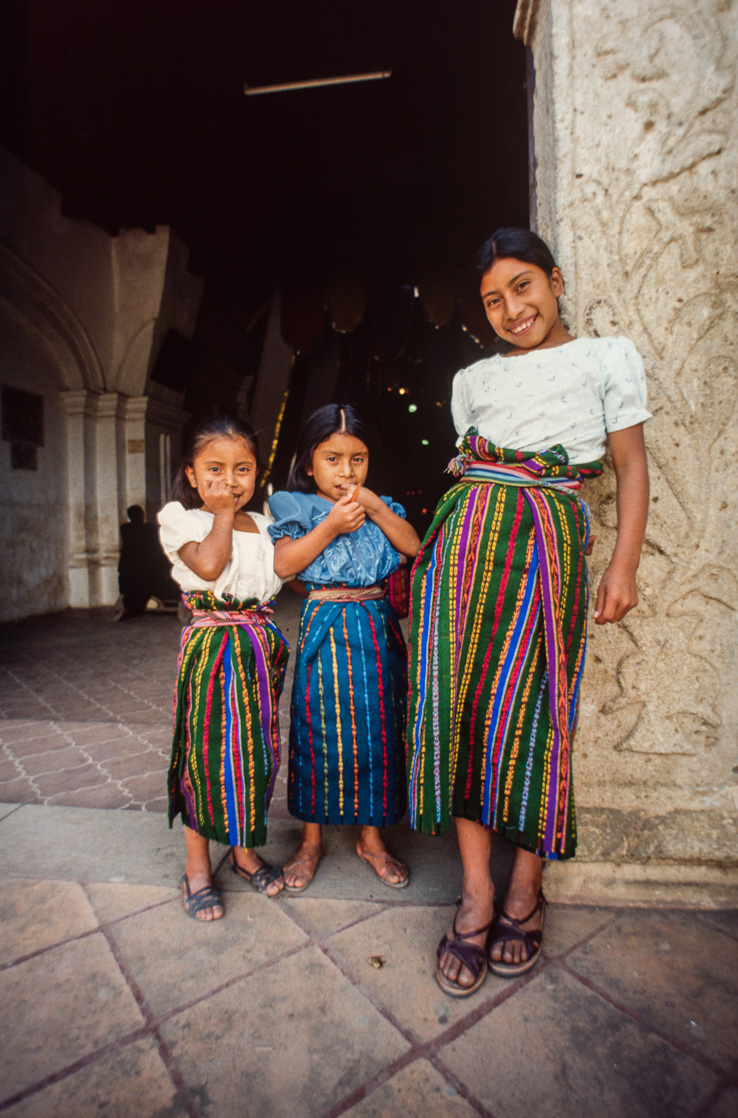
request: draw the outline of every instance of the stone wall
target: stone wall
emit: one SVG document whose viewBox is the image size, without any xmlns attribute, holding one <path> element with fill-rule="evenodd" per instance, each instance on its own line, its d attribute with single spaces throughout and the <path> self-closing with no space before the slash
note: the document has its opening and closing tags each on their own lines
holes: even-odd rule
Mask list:
<svg viewBox="0 0 738 1118">
<path fill-rule="evenodd" d="M 151 370 L 168 329 L 191 338 L 203 282 L 187 271 L 187 249 L 167 226 L 154 231 L 124 230 L 115 238 L 88 222 L 69 219 L 61 213 L 61 196 L 8 152 L 0 148 L 0 383 L 43 400 L 43 445 L 37 446 L 35 469 L 13 467 L 11 443 L 5 436 L 0 443 L 0 573 L 5 590 L 0 606 L 0 621 L 76 606 L 113 604 L 118 594 L 117 569 L 120 525 L 130 504 L 141 504 L 151 517 L 160 504 L 184 419 L 179 395 L 151 381 Z"/>
<path fill-rule="evenodd" d="M 580 857 L 548 875 L 550 893 L 570 899 L 735 903 L 738 898 L 738 806 L 736 646 L 738 480 L 736 476 L 736 176 L 738 165 L 736 86 L 738 5 L 712 0 L 520 0 L 514 31 L 532 49 L 536 74 L 534 117 L 538 230 L 552 245 L 567 282 L 565 314 L 573 334 L 623 334 L 631 337 L 646 361 L 652 418 L 646 429 L 652 484 L 651 513 L 639 582 L 642 604 L 617 627 L 592 628 L 574 769 L 580 826 Z M 614 479 L 611 470 L 589 492 L 598 541 L 590 572 L 595 586 L 615 541 Z"/>
</svg>

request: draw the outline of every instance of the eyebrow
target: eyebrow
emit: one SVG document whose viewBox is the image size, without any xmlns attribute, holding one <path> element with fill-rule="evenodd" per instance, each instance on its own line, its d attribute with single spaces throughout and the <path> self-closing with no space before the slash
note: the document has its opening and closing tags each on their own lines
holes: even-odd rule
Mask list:
<svg viewBox="0 0 738 1118">
<path fill-rule="evenodd" d="M 525 269 L 514 276 L 509 282 L 507 286 L 512 286 L 521 278 L 529 273 L 531 269 Z M 482 293 L 481 297 L 484 299 L 490 295 L 498 293 L 497 289 L 491 289 Z"/>
</svg>

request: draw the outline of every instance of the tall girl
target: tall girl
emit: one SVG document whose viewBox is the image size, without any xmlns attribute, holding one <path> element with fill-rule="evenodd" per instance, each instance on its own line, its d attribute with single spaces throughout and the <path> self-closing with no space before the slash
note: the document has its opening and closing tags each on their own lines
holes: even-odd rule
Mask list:
<svg viewBox="0 0 738 1118">
<path fill-rule="evenodd" d="M 182 883 L 185 912 L 195 919 L 212 920 L 224 916 L 223 899 L 213 884 L 209 850 L 209 839 L 231 847 L 230 860 L 233 872 L 270 897 L 284 888 L 281 871 L 262 861 L 254 849 L 266 842 L 266 814 L 279 765 L 280 748 L 277 712 L 289 648 L 270 618 L 268 604 L 282 585 L 274 570 L 274 549 L 268 533 L 269 518 L 244 509 L 252 496 L 259 467 L 255 432 L 242 421 L 220 416 L 197 425 L 173 486 L 173 500 L 159 512 L 160 539 L 193 617 L 183 632 L 175 697 L 174 734 L 168 781 L 170 827 L 176 815 L 182 816 L 188 857 Z"/>
<path fill-rule="evenodd" d="M 323 824 L 357 824 L 362 827 L 355 851 L 387 885 L 398 889 L 408 884 L 408 868 L 389 854 L 379 828 L 400 821 L 406 806 L 405 773 L 406 648 L 395 612 L 380 584 L 400 564 L 400 555 L 414 557 L 419 546 L 418 536 L 404 518 L 404 510 L 388 497 L 381 498 L 364 486 L 369 465 L 368 436 L 364 425 L 351 406 L 329 405 L 315 411 L 300 434 L 287 491 L 274 494 L 269 503 L 276 523 L 269 528 L 275 543 L 275 571 L 285 580 L 298 576 L 309 592 L 302 609 L 292 696 L 288 791 L 289 811 L 304 822 L 301 843 L 284 868 L 287 892 L 301 892 L 310 885 L 323 852 L 322 829 Z"/>
<path fill-rule="evenodd" d="M 506 355 L 484 359 L 457 374 L 453 384 L 452 409 L 460 453 L 451 467 L 459 480 L 440 501 L 413 572 L 410 632 L 409 776 L 412 826 L 428 833 L 445 832 L 454 816 L 463 864 L 462 900 L 452 927 L 438 946 L 436 978 L 447 994 L 464 997 L 482 985 L 488 968 L 498 975 L 518 976 L 534 966 L 540 954 L 545 905 L 541 884 L 542 859 L 574 856 L 576 835 L 571 759 L 586 641 L 588 517 L 578 494 L 583 480 L 602 472 L 600 459 L 608 442 L 616 475 L 618 528 L 615 549 L 597 591 L 595 623 L 619 622 L 638 602 L 635 579 L 647 518 L 648 483 L 642 424 L 648 418 L 643 365 L 631 342 L 624 338 L 573 338 L 559 317 L 557 298 L 563 291 L 562 275 L 545 243 L 525 229 L 501 229 L 483 246 L 480 256 L 481 295 L 489 322 L 509 348 Z M 493 830 L 516 846 L 511 876 L 496 921 L 489 857 Z"/>
</svg>

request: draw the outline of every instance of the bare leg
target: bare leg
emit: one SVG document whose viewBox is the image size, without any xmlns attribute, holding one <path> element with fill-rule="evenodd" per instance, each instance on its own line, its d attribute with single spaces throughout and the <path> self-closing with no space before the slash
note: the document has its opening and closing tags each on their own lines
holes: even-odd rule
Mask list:
<svg viewBox="0 0 738 1118">
<path fill-rule="evenodd" d="M 308 886 L 312 880 L 323 852 L 322 837 L 322 825 L 314 823 L 303 823 L 301 841 L 294 853 L 282 869 L 286 886 L 297 891 Z"/>
<path fill-rule="evenodd" d="M 187 861 L 185 869 L 191 892 L 195 893 L 207 886 L 212 884 L 212 872 L 209 849 L 209 840 L 185 825 L 184 829 L 187 849 Z M 219 905 L 204 909 L 197 914 L 197 918 L 206 921 L 220 919 L 224 913 L 223 907 Z"/>
<path fill-rule="evenodd" d="M 463 933 L 484 927 L 492 919 L 494 911 L 494 888 L 490 872 L 492 833 L 480 824 L 457 817 L 455 821 L 463 867 L 462 902 L 456 920 L 457 931 Z M 461 987 L 471 986 L 475 977 L 461 962 L 448 952 L 444 952 L 439 962 L 440 969 L 445 978 Z M 486 944 L 487 931 L 468 941 L 484 948 Z"/>
<path fill-rule="evenodd" d="M 260 869 L 265 863 L 253 848 L 249 848 L 233 847 L 233 857 L 240 868 L 251 874 Z M 266 894 L 273 897 L 284 889 L 284 877 L 274 881 L 267 887 Z"/>
<path fill-rule="evenodd" d="M 505 914 L 519 920 L 535 909 L 542 883 L 542 859 L 530 852 L 517 847 L 503 906 Z M 525 946 L 521 941 L 510 941 L 504 944 L 497 944 L 492 948 L 491 956 L 494 960 L 516 965 L 525 962 L 529 956 Z M 521 925 L 524 931 L 540 930 L 542 921 L 541 909 L 536 909 L 531 920 Z M 499 928 L 504 928 L 504 917 L 501 917 Z"/>
<path fill-rule="evenodd" d="M 361 831 L 356 848 L 358 855 L 369 862 L 379 878 L 389 884 L 396 885 L 408 878 L 409 872 L 408 866 L 394 858 L 389 852 L 378 827 L 363 825 Z"/>
</svg>

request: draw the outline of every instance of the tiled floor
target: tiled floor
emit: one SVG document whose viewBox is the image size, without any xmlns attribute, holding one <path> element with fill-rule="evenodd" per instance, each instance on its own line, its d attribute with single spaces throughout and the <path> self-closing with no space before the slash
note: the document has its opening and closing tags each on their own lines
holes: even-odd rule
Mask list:
<svg viewBox="0 0 738 1118">
<path fill-rule="evenodd" d="M 217 848 L 227 917 L 212 925 L 187 920 L 180 903 L 181 834 L 168 830 L 161 812 L 177 639 L 175 618 L 151 616 L 112 626 L 100 611 L 1 627 L 0 717 L 4 755 L 0 772 L 0 878 L 0 1113 L 17 1118 L 163 1118 L 180 1114 L 196 1118 L 332 1118 L 439 1118 L 484 1115 L 500 1118 L 734 1118 L 738 1107 L 738 912 L 549 906 L 543 960 L 532 974 L 512 983 L 490 975 L 480 992 L 465 1001 L 444 996 L 433 978 L 435 945 L 450 921 L 460 868 L 452 836 L 432 841 L 394 827 L 390 841 L 412 866 L 411 886 L 399 895 L 383 888 L 356 857 L 349 829 L 327 834 L 327 853 L 309 894 L 273 901 L 257 895 L 228 871 L 225 849 Z M 287 856 L 298 830 L 284 810 L 283 785 L 270 828 L 268 855 L 278 862 Z M 295 611 L 289 602 L 281 625 L 295 627 Z"/>
</svg>

